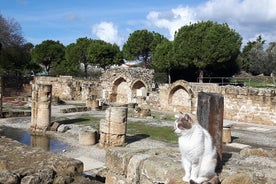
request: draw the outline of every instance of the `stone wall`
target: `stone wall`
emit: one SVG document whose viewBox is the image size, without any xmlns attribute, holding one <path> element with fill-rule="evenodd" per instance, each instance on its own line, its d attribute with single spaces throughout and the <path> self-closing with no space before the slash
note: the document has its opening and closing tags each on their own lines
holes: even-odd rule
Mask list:
<svg viewBox="0 0 276 184">
<path fill-rule="evenodd" d="M 58 97 L 63 100 L 86 100 L 88 96 L 94 94 L 98 96 L 102 96 L 101 95 L 102 88 L 99 85 L 98 81 L 87 80 L 77 79 L 70 76 L 51 77 L 43 76 L 36 76 L 33 82 L 37 84 L 52 85 L 52 92 L 53 96 Z"/>
<path fill-rule="evenodd" d="M 215 93 L 224 94 L 224 119 L 246 122 L 271 125 L 276 125 L 276 89 L 267 89 L 231 86 L 218 86 L 217 84 L 207 83 L 190 83 L 183 80 L 179 80 L 171 84 L 164 84 L 159 86 L 159 90 L 157 91 L 152 90 L 153 80 L 153 71 L 151 70 L 140 68 L 115 68 L 107 71 L 103 74 L 99 81 L 86 80 L 82 80 L 64 76 L 60 77 L 35 77 L 35 83 L 52 84 L 53 88 L 52 92 L 54 97 L 57 96 L 63 100 L 87 100 L 92 96 L 99 101 L 109 103 L 121 103 L 125 104 L 136 103 L 140 106 L 146 106 L 152 109 L 176 112 L 180 111 L 187 112 L 196 113 L 197 105 L 197 96 L 198 92 Z"/>
<path fill-rule="evenodd" d="M 102 76 L 100 80 L 100 83 L 106 94 L 104 95 L 110 102 L 125 103 L 136 103 L 138 98 L 142 96 L 146 97 L 147 93 L 152 92 L 153 77 L 154 71 L 152 70 L 136 67 L 132 68 L 114 68 L 106 71 Z"/>
<path fill-rule="evenodd" d="M 167 84 L 160 86 L 159 99 L 160 99 L 159 108 L 161 110 L 165 110 L 177 112 L 180 111 L 195 113 L 197 108 L 197 102 L 198 92 L 214 93 L 218 93 L 224 95 L 224 118 L 229 120 L 246 122 L 262 124 L 272 125 L 276 125 L 276 89 L 260 88 L 241 87 L 233 86 L 219 86 L 215 84 L 211 84 L 189 83 L 185 81 L 181 80 L 177 81 L 170 85 Z M 182 101 L 181 104 L 177 101 Z"/>
<path fill-rule="evenodd" d="M 181 180 L 184 175 L 185 175 L 184 170 L 181 165 L 181 156 L 178 147 L 147 148 L 138 148 L 134 147 L 130 148 L 116 148 L 108 149 L 106 156 L 106 165 L 107 169 L 106 180 L 105 184 L 112 184 L 116 183 L 125 184 L 136 184 L 140 183 L 145 184 L 187 184 Z M 261 149 L 254 149 L 246 148 L 237 153 L 224 153 L 222 163 L 223 168 L 218 172 L 219 178 L 222 184 L 231 184 L 235 183 L 252 184 L 274 183 L 276 178 L 275 163 L 276 163 L 275 156 L 275 151 L 269 151 Z"/>
</svg>

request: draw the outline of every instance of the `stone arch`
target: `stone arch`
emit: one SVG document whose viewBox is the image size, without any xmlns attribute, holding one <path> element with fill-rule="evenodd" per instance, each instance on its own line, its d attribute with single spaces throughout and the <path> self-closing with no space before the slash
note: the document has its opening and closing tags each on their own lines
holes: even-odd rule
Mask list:
<svg viewBox="0 0 276 184">
<path fill-rule="evenodd" d="M 128 84 L 127 83 L 126 79 L 122 78 L 124 77 L 118 77 L 113 83 L 112 87 L 112 91 L 110 99 L 110 102 L 127 103 L 128 103 L 128 95 L 130 91 L 130 88 Z"/>
<path fill-rule="evenodd" d="M 141 93 L 147 93 L 147 88 L 145 82 L 144 82 L 141 80 L 135 80 L 134 82 L 133 80 L 131 87 L 132 97 L 137 97 L 137 90 L 141 90 Z"/>
<path fill-rule="evenodd" d="M 195 104 L 193 98 L 194 98 L 194 94 L 187 82 L 183 80 L 179 80 L 179 81 L 174 82 L 170 88 L 169 94 L 168 97 L 168 103 L 173 109 L 175 111 L 192 112 Z"/>
</svg>

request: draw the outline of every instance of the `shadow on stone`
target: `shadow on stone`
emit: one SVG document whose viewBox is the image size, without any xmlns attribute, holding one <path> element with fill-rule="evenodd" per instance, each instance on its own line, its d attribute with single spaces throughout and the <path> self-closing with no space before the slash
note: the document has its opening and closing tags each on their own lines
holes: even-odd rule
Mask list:
<svg viewBox="0 0 276 184">
<path fill-rule="evenodd" d="M 60 124 L 72 124 L 85 121 L 89 121 L 89 119 L 85 118 L 76 118 L 74 119 L 70 119 L 58 121 Z"/>
<path fill-rule="evenodd" d="M 130 136 L 126 136 L 126 143 L 129 144 L 134 142 L 139 141 L 146 138 L 151 137 L 149 135 L 145 134 L 137 134 Z"/>
</svg>

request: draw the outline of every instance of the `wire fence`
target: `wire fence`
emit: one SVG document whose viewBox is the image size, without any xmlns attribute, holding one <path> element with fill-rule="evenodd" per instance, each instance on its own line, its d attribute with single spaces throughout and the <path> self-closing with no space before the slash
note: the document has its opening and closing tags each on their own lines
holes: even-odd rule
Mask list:
<svg viewBox="0 0 276 184">
<path fill-rule="evenodd" d="M 275 79 L 274 77 L 204 77 L 202 78 L 197 78 L 197 82 L 200 82 L 200 79 L 204 82 L 202 83 L 215 83 L 221 86 L 226 85 L 230 85 L 239 86 L 244 87 L 242 86 L 251 87 L 260 87 L 266 88 L 264 87 L 276 88 L 276 84 Z"/>
</svg>

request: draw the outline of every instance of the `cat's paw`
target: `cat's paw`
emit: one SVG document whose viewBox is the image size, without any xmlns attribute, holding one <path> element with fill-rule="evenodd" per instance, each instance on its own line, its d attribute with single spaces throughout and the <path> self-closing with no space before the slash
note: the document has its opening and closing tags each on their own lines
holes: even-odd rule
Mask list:
<svg viewBox="0 0 276 184">
<path fill-rule="evenodd" d="M 181 179 L 185 182 L 189 182 L 190 181 L 190 177 L 186 176 L 185 176 Z"/>
</svg>

